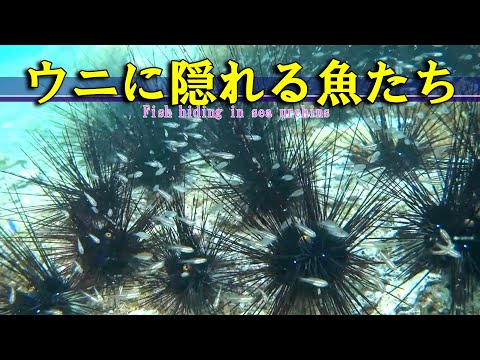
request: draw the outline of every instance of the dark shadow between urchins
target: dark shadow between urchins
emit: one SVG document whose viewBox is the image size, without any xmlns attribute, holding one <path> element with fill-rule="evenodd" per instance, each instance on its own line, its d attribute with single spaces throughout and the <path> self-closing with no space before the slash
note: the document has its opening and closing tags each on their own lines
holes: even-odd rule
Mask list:
<svg viewBox="0 0 480 360">
<path fill-rule="evenodd" d="M 435 168 L 435 159 L 443 157 L 451 143 L 451 132 L 446 119 L 454 113 L 455 109 L 451 106 L 448 114 L 441 112 L 436 108 L 421 104 L 383 105 L 380 107 L 368 104 L 358 108 L 359 118 L 358 130 L 356 134 L 356 141 L 352 143 L 347 135 L 347 141 L 351 149 L 351 160 L 359 166 L 363 165 L 369 171 L 381 169 L 393 179 L 400 178 L 406 173 L 413 171 L 427 172 Z"/>
<path fill-rule="evenodd" d="M 155 219 L 159 226 L 152 232 L 153 250 L 155 261 L 145 273 L 141 281 L 140 289 L 143 295 L 140 301 L 143 306 L 157 308 L 161 313 L 172 314 L 222 314 L 225 303 L 224 294 L 235 289 L 235 283 L 230 279 L 235 265 L 233 260 L 234 254 L 228 252 L 226 245 L 235 234 L 230 232 L 219 220 L 220 214 L 210 212 L 204 197 L 194 197 L 190 209 L 187 208 L 184 194 L 174 194 L 173 199 Z"/>
<path fill-rule="evenodd" d="M 84 291 L 80 284 L 80 277 L 78 273 L 65 271 L 48 255 L 48 248 L 43 245 L 46 240 L 36 234 L 23 208 L 21 212 L 22 232 L 7 231 L 0 227 L 0 314 L 23 315 L 80 315 L 97 314 L 104 310 L 100 299 Z"/>
</svg>

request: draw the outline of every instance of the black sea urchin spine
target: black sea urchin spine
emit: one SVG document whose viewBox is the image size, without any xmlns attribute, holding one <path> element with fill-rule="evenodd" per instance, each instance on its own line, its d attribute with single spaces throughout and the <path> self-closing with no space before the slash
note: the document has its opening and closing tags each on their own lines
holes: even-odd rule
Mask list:
<svg viewBox="0 0 480 360">
<path fill-rule="evenodd" d="M 393 179 L 401 177 L 406 173 L 413 171 L 419 171 L 423 172 L 433 170 L 436 166 L 435 159 L 444 156 L 451 141 L 451 133 L 446 119 L 454 109 L 443 106 L 444 112 L 434 107 L 429 107 L 423 104 L 412 106 L 408 104 L 390 106 L 382 104 L 381 108 L 371 105 L 365 105 L 358 110 L 361 123 L 355 135 L 357 140 L 352 144 L 351 154 L 351 160 L 357 164 L 363 164 L 370 171 L 380 168 Z"/>
<path fill-rule="evenodd" d="M 479 214 L 480 208 L 478 179 L 480 175 L 480 164 L 476 149 L 472 140 L 472 120 L 458 116 L 453 125 L 453 143 L 447 159 L 438 159 L 436 165 L 436 174 L 422 177 L 414 174 L 409 174 L 405 181 L 392 186 L 392 191 L 407 207 L 399 213 L 399 224 L 394 241 L 398 243 L 396 260 L 403 268 L 407 279 L 411 278 L 422 271 L 438 271 L 446 274 L 452 297 L 451 313 L 467 313 L 471 304 L 479 275 L 480 245 L 480 225 Z"/>
<path fill-rule="evenodd" d="M 0 228 L 0 314 L 27 315 L 81 315 L 98 313 L 102 310 L 97 299 L 83 291 L 79 284 L 80 277 L 77 273 L 65 271 L 58 266 L 48 254 L 48 249 L 41 244 L 45 241 L 35 233 L 23 209 L 21 209 L 20 217 L 23 225 L 21 233 L 9 232 Z"/>
<path fill-rule="evenodd" d="M 155 244 L 153 252 L 155 261 L 142 280 L 142 284 L 140 288 L 145 295 L 141 301 L 144 306 L 156 308 L 163 312 L 170 314 L 222 314 L 222 308 L 225 302 L 223 295 L 235 287 L 231 280 L 234 264 L 233 255 L 226 250 L 225 243 L 231 242 L 231 235 L 218 220 L 220 214 L 211 214 L 207 208 L 207 202 L 202 198 L 194 197 L 191 207 L 191 211 L 187 211 L 184 194 L 175 194 L 170 207 L 154 219 L 161 225 L 152 233 L 152 240 Z"/>
<path fill-rule="evenodd" d="M 309 156 L 315 153 L 315 141 L 306 143 L 307 128 L 301 127 L 297 135 L 297 149 L 307 161 L 297 168 L 295 173 L 299 186 L 294 195 L 302 199 L 283 208 L 273 201 L 268 212 L 256 211 L 257 223 L 241 230 L 251 239 L 239 238 L 228 245 L 241 256 L 234 279 L 243 286 L 243 293 L 230 299 L 247 313 L 292 314 L 346 314 L 363 313 L 375 306 L 364 293 L 369 289 L 380 289 L 383 285 L 376 279 L 375 262 L 360 252 L 362 242 L 367 239 L 375 241 L 383 219 L 395 204 L 394 200 L 387 198 L 378 181 L 370 185 L 360 180 L 357 174 L 348 172 L 349 166 L 339 148 L 334 145 L 331 152 L 321 152 L 321 156 Z M 227 202 L 224 210 L 231 214 L 245 214 L 245 208 L 240 202 Z M 320 176 L 316 173 L 322 170 L 324 175 Z"/>
<path fill-rule="evenodd" d="M 46 205 L 27 209 L 36 215 L 35 224 L 50 243 L 49 247 L 56 259 L 68 268 L 72 268 L 82 274 L 82 284 L 112 291 L 129 283 L 134 277 L 143 260 L 137 255 L 148 250 L 148 231 L 153 225 L 151 219 L 162 199 L 156 199 L 148 208 L 144 203 L 144 191 L 134 192 L 135 177 L 122 157 L 115 156 L 114 160 L 104 152 L 98 150 L 98 138 L 91 136 L 92 128 L 79 127 L 77 136 L 80 140 L 80 150 L 76 150 L 70 139 L 69 131 L 65 131 L 63 146 L 59 140 L 36 137 L 37 148 L 41 156 L 40 160 L 31 158 L 42 176 L 29 179 L 43 190 L 49 200 Z"/>
<path fill-rule="evenodd" d="M 201 173 L 207 189 L 211 190 L 219 203 L 240 204 L 243 209 L 243 220 L 250 224 L 255 223 L 255 214 L 276 211 L 283 213 L 292 203 L 301 202 L 300 191 L 299 173 L 307 169 L 310 177 L 315 177 L 321 163 L 320 158 L 324 157 L 333 141 L 331 139 L 321 143 L 317 141 L 323 131 L 329 133 L 333 132 L 324 122 L 304 120 L 296 121 L 280 120 L 276 117 L 268 120 L 256 119 L 232 120 L 214 124 L 217 132 L 205 137 L 210 140 L 211 149 L 200 151 L 203 157 L 212 167 L 213 173 L 207 175 L 205 171 Z"/>
</svg>

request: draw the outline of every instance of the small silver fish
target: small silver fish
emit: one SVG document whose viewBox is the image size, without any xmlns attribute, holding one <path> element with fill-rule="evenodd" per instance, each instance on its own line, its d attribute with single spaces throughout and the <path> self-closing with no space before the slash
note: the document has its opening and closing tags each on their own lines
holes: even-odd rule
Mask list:
<svg viewBox="0 0 480 360">
<path fill-rule="evenodd" d="M 355 165 L 352 169 L 352 172 L 360 172 L 365 170 L 366 169 L 366 165 L 364 164 L 359 164 Z"/>
<path fill-rule="evenodd" d="M 217 157 L 227 160 L 230 160 L 235 158 L 235 155 L 231 154 L 232 153 L 222 152 L 211 152 L 211 155 Z"/>
<path fill-rule="evenodd" d="M 253 141 L 259 141 L 261 140 L 261 136 L 257 135 L 247 135 L 244 137 L 248 140 Z"/>
<path fill-rule="evenodd" d="M 280 168 L 280 164 L 279 163 L 275 163 L 272 167 L 272 170 L 275 170 Z"/>
<path fill-rule="evenodd" d="M 94 207 L 98 206 L 97 205 L 97 203 L 95 199 L 91 196 L 85 192 L 84 193 L 84 194 L 90 204 Z"/>
<path fill-rule="evenodd" d="M 338 226 L 334 221 L 330 220 L 324 220 L 319 222 L 320 226 L 327 228 L 337 228 Z"/>
<path fill-rule="evenodd" d="M 149 161 L 144 163 L 144 164 L 155 168 L 159 168 L 162 167 L 162 164 L 159 162 L 155 160 L 156 161 Z"/>
<path fill-rule="evenodd" d="M 220 287 L 217 294 L 213 305 L 215 309 L 216 308 L 220 305 L 219 304 L 221 296 L 222 287 L 220 285 Z"/>
<path fill-rule="evenodd" d="M 333 236 L 339 238 L 345 238 L 349 236 L 350 234 L 341 228 L 339 227 L 335 228 L 327 228 L 328 233 Z"/>
<path fill-rule="evenodd" d="M 100 244 L 100 239 L 94 235 L 90 233 L 88 234 L 91 239 L 92 239 L 94 243 L 99 244 Z"/>
<path fill-rule="evenodd" d="M 175 226 L 175 224 L 174 220 L 171 219 L 162 215 L 157 215 L 159 216 L 153 216 L 152 219 L 153 221 L 158 222 L 164 226 L 170 228 Z"/>
<path fill-rule="evenodd" d="M 395 130 L 397 129 L 393 130 L 392 129 L 391 134 L 393 139 L 398 140 L 405 138 L 405 134 L 400 130 Z"/>
<path fill-rule="evenodd" d="M 194 258 L 190 259 L 183 260 L 180 262 L 187 264 L 202 264 L 208 261 L 208 259 L 206 258 Z"/>
<path fill-rule="evenodd" d="M 168 218 L 173 218 L 177 216 L 177 212 L 172 210 L 166 210 L 163 212 L 163 216 L 167 217 Z"/>
<path fill-rule="evenodd" d="M 268 242 L 268 244 L 272 242 L 277 240 L 277 236 L 271 233 L 266 231 L 254 229 L 255 233 L 256 233 L 261 236 L 264 241 Z"/>
<path fill-rule="evenodd" d="M 172 146 L 176 148 L 183 148 L 187 146 L 188 146 L 188 142 L 184 141 L 180 142 L 172 142 Z"/>
<path fill-rule="evenodd" d="M 208 209 L 208 214 L 212 214 L 220 211 L 223 209 L 224 205 L 220 203 L 221 204 L 216 204 L 210 207 L 209 211 Z"/>
<path fill-rule="evenodd" d="M 372 163 L 376 162 L 380 157 L 381 154 L 380 151 L 377 151 L 373 153 L 371 157 L 369 162 Z"/>
<path fill-rule="evenodd" d="M 180 185 L 172 185 L 172 188 L 178 192 L 183 193 L 187 192 L 187 189 L 184 187 Z"/>
<path fill-rule="evenodd" d="M 328 286 L 328 282 L 324 280 L 319 278 L 309 277 L 300 277 L 298 280 L 314 286 L 317 287 L 321 288 L 326 287 Z"/>
<path fill-rule="evenodd" d="M 10 287 L 10 289 L 8 299 L 8 303 L 11 305 L 15 303 L 16 297 L 16 290 L 12 287 Z"/>
<path fill-rule="evenodd" d="M 84 248 L 82 244 L 78 238 L 77 243 L 77 248 L 78 252 L 82 255 L 84 254 Z"/>
<path fill-rule="evenodd" d="M 137 171 L 131 174 L 127 175 L 127 178 L 140 178 L 143 174 L 143 172 L 139 171 Z"/>
<path fill-rule="evenodd" d="M 139 238 L 139 242 L 140 241 L 146 240 L 150 238 L 150 235 L 144 232 L 138 232 L 133 234 L 131 234 Z"/>
<path fill-rule="evenodd" d="M 382 259 L 385 263 L 391 270 L 395 270 L 396 269 L 396 265 L 393 262 L 386 254 L 381 251 L 380 250 L 379 254 Z"/>
<path fill-rule="evenodd" d="M 203 137 L 203 135 L 196 133 L 185 133 L 185 135 L 194 139 L 202 139 Z"/>
<path fill-rule="evenodd" d="M 298 189 L 294 191 L 289 197 L 289 198 L 298 197 L 302 195 L 303 195 L 304 192 L 303 189 Z"/>
<path fill-rule="evenodd" d="M 441 238 L 450 246 L 452 245 L 452 240 L 450 236 L 446 230 L 444 229 L 440 229 L 439 232 Z"/>
<path fill-rule="evenodd" d="M 127 156 L 126 156 L 122 154 L 117 152 L 116 154 L 120 160 L 120 161 L 124 163 L 128 163 L 128 159 Z"/>
<path fill-rule="evenodd" d="M 182 245 L 174 245 L 170 247 L 172 250 L 179 251 L 183 253 L 193 253 L 194 251 L 195 250 L 191 247 Z"/>
<path fill-rule="evenodd" d="M 159 176 L 163 174 L 165 172 L 166 168 L 162 166 L 155 172 L 155 176 Z"/>
<path fill-rule="evenodd" d="M 435 245 L 441 250 L 431 250 L 431 253 L 434 255 L 447 255 L 456 258 L 461 258 L 461 254 L 452 247 L 445 246 L 438 244 Z"/>
<path fill-rule="evenodd" d="M 134 255 L 134 258 L 138 258 L 137 259 L 146 261 L 150 260 L 153 256 L 153 254 L 148 252 L 141 252 L 143 253 L 138 253 Z"/>
<path fill-rule="evenodd" d="M 175 122 L 165 122 L 164 124 L 163 122 L 163 126 L 170 128 L 177 128 L 181 125 Z"/>
<path fill-rule="evenodd" d="M 315 231 L 312 230 L 306 226 L 301 224 L 296 223 L 295 226 L 300 232 L 310 237 L 311 238 L 315 238 L 316 236 L 316 235 Z"/>
<path fill-rule="evenodd" d="M 229 296 L 228 299 L 233 302 L 244 303 L 249 303 L 254 301 L 255 299 L 255 297 L 249 296 L 244 296 L 238 295 L 240 296 Z"/>
<path fill-rule="evenodd" d="M 117 173 L 115 176 L 123 183 L 125 184 L 128 183 L 128 178 L 125 176 Z"/>
<path fill-rule="evenodd" d="M 159 189 L 156 192 L 157 194 L 163 198 L 168 202 L 169 202 L 173 201 L 173 197 L 170 194 L 163 190 Z"/>
<path fill-rule="evenodd" d="M 83 269 L 81 265 L 76 261 L 74 261 L 73 264 L 74 266 L 73 271 L 78 273 L 81 274 L 83 273 Z"/>
<path fill-rule="evenodd" d="M 285 181 L 290 181 L 294 179 L 294 176 L 289 174 L 285 175 L 280 178 Z"/>
<path fill-rule="evenodd" d="M 161 262 L 158 262 L 154 264 L 150 267 L 150 270 L 156 270 L 163 267 L 164 266 L 164 262 L 163 261 L 159 261 Z"/>
<path fill-rule="evenodd" d="M 188 219 L 181 217 L 177 217 L 177 219 L 188 226 L 194 226 L 195 224 L 195 222 L 189 219 Z"/>
<path fill-rule="evenodd" d="M 220 170 L 226 167 L 226 165 L 227 167 L 229 163 L 227 162 L 220 162 L 220 163 L 216 165 L 216 169 L 219 170 Z"/>
<path fill-rule="evenodd" d="M 195 128 L 200 124 L 198 123 L 193 123 L 189 125 L 184 128 L 184 130 L 190 130 Z"/>
</svg>

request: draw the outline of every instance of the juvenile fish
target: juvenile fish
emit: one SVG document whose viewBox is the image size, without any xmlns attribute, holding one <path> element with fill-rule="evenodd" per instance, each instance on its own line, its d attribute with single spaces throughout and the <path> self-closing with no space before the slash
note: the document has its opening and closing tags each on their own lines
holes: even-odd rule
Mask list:
<svg viewBox="0 0 480 360">
<path fill-rule="evenodd" d="M 128 160 L 127 156 L 126 156 L 122 154 L 117 152 L 116 154 L 120 160 L 121 162 L 126 163 L 128 162 Z"/>
<path fill-rule="evenodd" d="M 172 188 L 178 192 L 183 193 L 187 192 L 187 189 L 185 187 L 178 185 L 172 185 Z"/>
<path fill-rule="evenodd" d="M 257 135 L 247 135 L 244 137 L 248 140 L 253 141 L 259 141 L 261 140 L 261 136 Z"/>
<path fill-rule="evenodd" d="M 164 124 L 163 122 L 163 126 L 170 128 L 177 128 L 181 125 L 175 122 L 165 122 Z"/>
<path fill-rule="evenodd" d="M 183 253 L 193 253 L 194 251 L 195 250 L 191 247 L 182 245 L 174 245 L 170 247 L 172 250 L 179 251 Z"/>
<path fill-rule="evenodd" d="M 77 248 L 78 252 L 82 255 L 84 254 L 84 248 L 82 244 L 78 238 L 77 243 Z"/>
<path fill-rule="evenodd" d="M 97 203 L 95 199 L 91 196 L 85 192 L 84 193 L 84 194 L 88 201 L 91 205 L 91 206 L 96 207 L 97 205 Z"/>
<path fill-rule="evenodd" d="M 316 236 L 316 235 L 315 231 L 311 230 L 311 229 L 304 225 L 299 224 L 295 224 L 295 227 L 302 233 L 310 237 L 311 238 L 315 238 Z"/>
<path fill-rule="evenodd" d="M 156 191 L 158 195 L 165 199 L 168 203 L 169 202 L 173 201 L 173 197 L 170 194 L 163 190 L 159 189 L 156 190 Z"/>
<path fill-rule="evenodd" d="M 142 241 L 150 238 L 150 235 L 144 232 L 136 232 L 138 233 L 134 233 L 133 235 L 138 237 L 140 241 Z"/>
<path fill-rule="evenodd" d="M 262 237 L 263 240 L 269 243 L 270 243 L 277 240 L 277 236 L 271 233 L 266 231 L 260 230 L 255 229 L 255 232 Z"/>
<path fill-rule="evenodd" d="M 224 206 L 223 204 L 216 204 L 214 205 L 209 209 L 208 214 L 212 214 L 218 212 L 222 210 Z"/>
<path fill-rule="evenodd" d="M 189 219 L 188 219 L 181 217 L 177 217 L 177 219 L 188 226 L 194 226 L 195 224 L 195 222 Z"/>
<path fill-rule="evenodd" d="M 143 174 L 143 172 L 139 171 L 137 171 L 133 173 L 128 175 L 127 178 L 140 178 Z"/>
<path fill-rule="evenodd" d="M 303 189 L 298 189 L 294 191 L 289 197 L 290 198 L 294 197 L 298 197 L 302 195 L 303 195 L 304 192 Z"/>
<path fill-rule="evenodd" d="M 226 165 L 227 167 L 229 163 L 227 162 L 220 162 L 220 163 L 216 165 L 216 169 L 219 170 L 220 170 L 226 167 Z"/>
<path fill-rule="evenodd" d="M 153 257 L 153 254 L 148 252 L 143 252 L 141 253 L 135 254 L 134 257 L 140 260 L 148 261 L 149 260 Z"/>
<path fill-rule="evenodd" d="M 326 287 L 328 286 L 328 282 L 322 279 L 311 277 L 301 277 L 300 276 L 299 281 L 321 288 Z"/>
<path fill-rule="evenodd" d="M 207 258 L 193 258 L 191 259 L 183 260 L 180 262 L 187 264 L 202 264 L 208 261 Z"/>
<path fill-rule="evenodd" d="M 191 137 L 195 139 L 202 139 L 203 137 L 203 135 L 196 133 L 185 133 L 185 135 L 188 135 L 186 136 Z"/>
<path fill-rule="evenodd" d="M 235 158 L 235 155 L 231 154 L 232 153 L 222 152 L 212 152 L 211 155 L 217 157 L 227 160 L 230 160 Z"/>
<path fill-rule="evenodd" d="M 158 215 L 160 216 L 153 216 L 152 219 L 153 221 L 160 222 L 163 226 L 168 227 L 173 227 L 175 226 L 175 222 L 173 220 L 162 215 Z"/>
<path fill-rule="evenodd" d="M 380 157 L 381 154 L 380 151 L 375 151 L 377 152 L 373 153 L 371 157 L 369 162 L 372 163 L 376 162 Z"/>
<path fill-rule="evenodd" d="M 116 176 L 121 182 L 125 184 L 128 183 L 128 178 L 125 176 L 120 174 L 116 174 Z"/>
<path fill-rule="evenodd" d="M 190 130 L 195 128 L 200 124 L 198 123 L 193 123 L 189 125 L 184 128 L 184 130 Z"/>
<path fill-rule="evenodd" d="M 165 172 L 166 168 L 162 166 L 155 172 L 155 176 L 159 176 L 163 174 Z"/>
<path fill-rule="evenodd" d="M 167 217 L 168 218 L 173 218 L 177 216 L 177 212 L 172 210 L 167 210 L 163 212 L 163 216 Z"/>
<path fill-rule="evenodd" d="M 100 239 L 94 235 L 90 233 L 88 234 L 91 239 L 92 239 L 94 243 L 99 244 L 100 244 Z"/>
<path fill-rule="evenodd" d="M 145 162 L 144 164 L 155 168 L 159 168 L 163 166 L 162 165 L 160 162 L 156 161 L 147 161 L 149 162 Z"/>
</svg>

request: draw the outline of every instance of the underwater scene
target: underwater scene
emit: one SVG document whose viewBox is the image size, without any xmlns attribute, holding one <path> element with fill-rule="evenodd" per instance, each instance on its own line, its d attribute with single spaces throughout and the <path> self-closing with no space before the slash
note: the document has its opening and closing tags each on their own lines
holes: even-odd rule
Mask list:
<svg viewBox="0 0 480 360">
<path fill-rule="evenodd" d="M 0 315 L 477 315 L 480 309 L 480 45 L 98 45 L 0 45 Z"/>
</svg>

